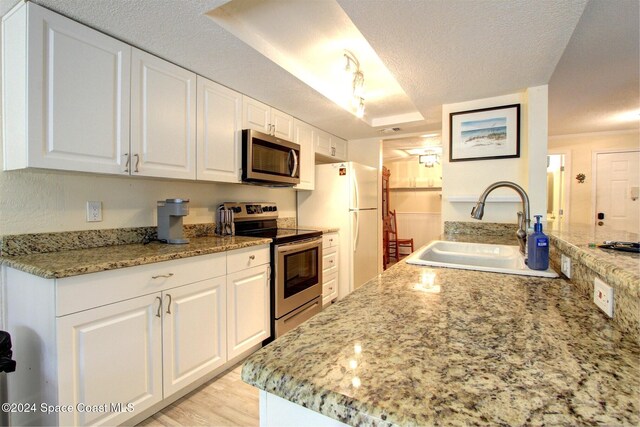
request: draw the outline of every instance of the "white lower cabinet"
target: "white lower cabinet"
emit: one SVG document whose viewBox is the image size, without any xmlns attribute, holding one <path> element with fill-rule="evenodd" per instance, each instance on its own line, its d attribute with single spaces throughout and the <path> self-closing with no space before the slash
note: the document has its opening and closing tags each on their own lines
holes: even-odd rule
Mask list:
<svg viewBox="0 0 640 427">
<path fill-rule="evenodd" d="M 149 414 L 188 391 L 194 382 L 206 380 L 258 346 L 270 335 L 269 246 L 263 245 L 233 251 L 120 269 L 60 279 L 46 279 L 6 267 L 7 330 L 11 333 L 19 371 L 8 377 L 10 401 L 64 406 L 70 410 L 11 414 L 10 425 L 118 425 Z"/>
<path fill-rule="evenodd" d="M 132 404 L 136 412 L 146 409 L 162 400 L 162 318 L 157 316 L 160 305 L 160 294 L 152 294 L 58 318 L 56 324 L 59 350 L 58 367 L 58 382 L 59 404 L 72 406 L 73 410 L 59 412 L 59 425 L 117 425 L 131 417 L 127 404 Z M 78 405 L 91 406 L 108 404 L 106 410 L 84 411 Z M 121 409 L 116 406 L 122 404 Z"/>
<path fill-rule="evenodd" d="M 270 336 L 270 290 L 269 269 L 262 266 L 257 266 L 228 275 L 227 280 L 228 297 L 227 302 L 229 323 L 228 328 L 228 355 L 230 359 L 242 353 Z"/>
<path fill-rule="evenodd" d="M 165 396 L 171 395 L 201 377 L 223 365 L 227 361 L 226 346 L 227 326 L 226 305 L 226 277 L 219 277 L 163 292 L 163 379 L 163 387 Z"/>
<path fill-rule="evenodd" d="M 323 306 L 325 306 L 337 299 L 338 295 L 339 258 L 339 238 L 338 233 L 327 233 L 323 235 L 323 254 L 322 263 L 323 273 L 322 277 L 323 287 Z"/>
</svg>

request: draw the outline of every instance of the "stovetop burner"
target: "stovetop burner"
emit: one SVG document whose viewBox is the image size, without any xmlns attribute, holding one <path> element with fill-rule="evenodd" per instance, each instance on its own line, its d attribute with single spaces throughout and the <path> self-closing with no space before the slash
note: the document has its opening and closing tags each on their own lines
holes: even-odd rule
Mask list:
<svg viewBox="0 0 640 427">
<path fill-rule="evenodd" d="M 290 228 L 275 228 L 269 228 L 246 230 L 241 229 L 236 231 L 237 235 L 252 237 L 257 237 L 272 238 L 275 244 L 285 243 L 310 238 L 322 236 L 322 231 L 304 229 Z"/>
<path fill-rule="evenodd" d="M 241 236 L 271 238 L 275 244 L 287 243 L 322 236 L 322 231 L 293 228 L 277 228 L 278 210 L 276 204 L 271 202 L 232 203 L 232 202 L 223 203 L 223 207 L 234 212 L 235 234 Z"/>
</svg>

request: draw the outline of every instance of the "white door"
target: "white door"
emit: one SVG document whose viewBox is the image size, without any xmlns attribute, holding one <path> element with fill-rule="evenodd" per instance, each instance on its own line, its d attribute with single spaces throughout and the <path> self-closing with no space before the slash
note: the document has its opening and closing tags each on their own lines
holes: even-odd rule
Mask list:
<svg viewBox="0 0 640 427">
<path fill-rule="evenodd" d="M 264 133 L 271 134 L 271 119 L 270 115 L 271 111 L 271 107 L 247 96 L 243 96 L 243 128 L 256 130 Z"/>
<path fill-rule="evenodd" d="M 59 425 L 117 425 L 162 400 L 162 322 L 160 308 L 161 299 L 157 293 L 57 318 L 58 378 L 59 402 L 64 405 L 92 405 L 115 404 L 105 412 L 101 411 L 90 412 L 82 411 L 60 412 Z M 124 409 L 128 403 L 134 404 L 135 412 L 128 412 Z"/>
<path fill-rule="evenodd" d="M 172 289 L 163 293 L 163 334 L 164 396 L 167 397 L 226 363 L 226 278 L 223 276 Z"/>
<path fill-rule="evenodd" d="M 227 275 L 228 337 L 228 359 L 231 359 L 270 336 L 270 292 L 268 270 L 267 265 L 262 265 Z"/>
<path fill-rule="evenodd" d="M 277 137 L 284 139 L 288 141 L 293 141 L 294 136 L 293 127 L 294 122 L 293 117 L 278 110 L 272 108 L 270 117 L 272 128 L 272 134 Z"/>
<path fill-rule="evenodd" d="M 303 122 L 295 120 L 294 129 L 294 136 L 293 141 L 300 145 L 300 183 L 294 187 L 300 190 L 313 190 L 315 182 L 315 164 L 314 135 L 314 128 Z"/>
<path fill-rule="evenodd" d="M 197 142 L 197 179 L 202 180 L 228 182 L 236 183 L 241 181 L 240 177 L 242 144 L 241 137 L 242 105 L 242 95 L 225 87 L 199 76 L 197 80 L 198 105 Z"/>
<path fill-rule="evenodd" d="M 132 59 L 131 96 L 131 137 L 130 170 L 133 175 L 184 179 L 196 179 L 195 151 L 196 147 L 196 74 L 140 50 L 133 48 Z"/>
<path fill-rule="evenodd" d="M 349 170 L 351 190 L 350 197 L 350 209 L 373 209 L 377 208 L 378 180 L 378 170 L 373 167 L 353 162 L 349 162 Z"/>
<path fill-rule="evenodd" d="M 129 120 L 131 48 L 124 43 L 33 4 L 28 4 L 29 52 L 29 166 L 56 169 L 119 174 L 124 170 L 129 144 Z"/>
<path fill-rule="evenodd" d="M 615 230 L 621 230 L 634 233 L 640 233 L 640 202 L 639 198 L 640 184 L 640 152 L 636 151 L 629 152 L 607 153 L 596 153 L 596 214 L 595 223 L 600 227 Z"/>
<path fill-rule="evenodd" d="M 353 211 L 351 214 L 352 246 L 351 263 L 353 283 L 351 291 L 353 291 L 378 274 L 377 268 L 378 264 L 378 246 L 377 229 L 378 209 L 367 210 Z"/>
</svg>

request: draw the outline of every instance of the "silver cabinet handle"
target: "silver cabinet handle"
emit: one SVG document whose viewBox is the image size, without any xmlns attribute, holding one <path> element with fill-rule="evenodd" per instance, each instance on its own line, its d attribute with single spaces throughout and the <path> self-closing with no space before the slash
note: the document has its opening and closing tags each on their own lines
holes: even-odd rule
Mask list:
<svg viewBox="0 0 640 427">
<path fill-rule="evenodd" d="M 171 273 L 166 274 L 153 276 L 152 275 L 152 279 L 165 278 L 169 278 L 173 276 L 175 274 Z"/>
<path fill-rule="evenodd" d="M 134 172 L 137 173 L 139 172 L 139 168 L 140 158 L 139 154 L 135 154 L 136 160 L 135 168 Z"/>
<path fill-rule="evenodd" d="M 249 257 L 250 260 L 255 260 L 255 255 L 252 255 L 250 256 Z"/>
<path fill-rule="evenodd" d="M 159 296 L 155 298 L 159 301 L 158 309 L 157 310 L 156 317 L 161 317 L 162 300 Z"/>
<path fill-rule="evenodd" d="M 170 306 L 171 308 L 172 298 L 170 294 L 167 294 L 167 295 L 169 299 L 168 306 L 167 304 L 167 309 L 166 313 L 171 315 Z"/>
<path fill-rule="evenodd" d="M 130 161 L 129 153 L 125 153 L 124 156 L 126 157 L 125 168 L 124 172 L 127 173 L 129 173 Z"/>
</svg>

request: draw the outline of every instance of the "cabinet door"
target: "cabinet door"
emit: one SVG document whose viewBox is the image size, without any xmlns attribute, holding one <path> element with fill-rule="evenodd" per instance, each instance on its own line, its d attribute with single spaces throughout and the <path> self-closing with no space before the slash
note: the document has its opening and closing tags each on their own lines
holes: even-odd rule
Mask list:
<svg viewBox="0 0 640 427">
<path fill-rule="evenodd" d="M 293 141 L 294 137 L 294 121 L 293 117 L 278 110 L 271 108 L 271 116 L 272 134 L 277 137 L 284 139 L 288 141 Z"/>
<path fill-rule="evenodd" d="M 315 150 L 317 154 L 319 154 L 330 157 L 332 152 L 331 147 L 332 149 L 332 144 L 331 135 L 323 131 L 317 130 L 315 133 Z"/>
<path fill-rule="evenodd" d="M 336 161 L 347 161 L 347 141 L 334 137 L 332 139 L 332 155 L 335 157 Z"/>
<path fill-rule="evenodd" d="M 270 288 L 267 265 L 262 265 L 234 273 L 227 276 L 228 338 L 228 359 L 231 359 L 270 336 Z"/>
<path fill-rule="evenodd" d="M 298 120 L 294 120 L 294 136 L 293 141 L 300 145 L 300 183 L 294 187 L 300 190 L 313 190 L 315 187 L 315 161 L 314 138 L 314 128 L 307 124 Z"/>
<path fill-rule="evenodd" d="M 29 2 L 28 7 L 28 114 L 28 161 L 26 166 L 45 168 L 105 173 L 122 173 L 129 145 L 129 120 L 131 47 L 114 39 Z M 13 103 L 12 108 L 17 108 L 19 104 Z"/>
<path fill-rule="evenodd" d="M 165 398 L 226 363 L 226 280 L 223 276 L 168 290 L 163 293 L 163 309 L 164 313 L 163 336 L 164 394 Z"/>
<path fill-rule="evenodd" d="M 82 411 L 60 412 L 59 425 L 117 425 L 162 400 L 162 324 L 160 308 L 160 294 L 152 294 L 57 318 L 58 378 L 59 403 L 65 405 L 110 405 L 105 411 L 90 412 Z M 132 403 L 136 412 L 127 412 L 127 403 Z"/>
<path fill-rule="evenodd" d="M 131 97 L 131 151 L 130 168 L 132 175 L 189 179 L 196 179 L 195 162 L 196 136 L 196 97 L 195 92 L 196 78 L 195 74 L 159 58 L 134 48 L 132 55 Z"/>
<path fill-rule="evenodd" d="M 243 96 L 243 129 L 252 129 L 261 132 L 271 134 L 271 107 L 247 96 Z"/>
<path fill-rule="evenodd" d="M 241 154 L 242 95 L 209 80 L 197 76 L 198 96 L 197 153 L 197 171 L 196 175 L 198 180 L 230 182 L 240 182 Z"/>
</svg>

